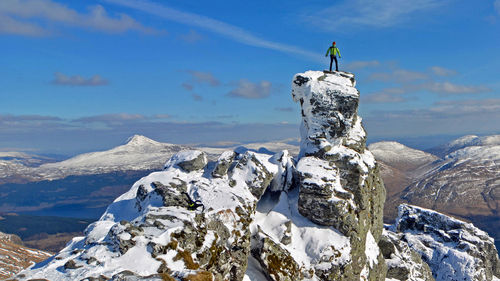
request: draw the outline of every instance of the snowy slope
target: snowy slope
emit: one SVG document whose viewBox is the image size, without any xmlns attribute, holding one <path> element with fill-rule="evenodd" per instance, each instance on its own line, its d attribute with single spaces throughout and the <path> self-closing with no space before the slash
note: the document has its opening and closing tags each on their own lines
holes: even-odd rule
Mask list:
<svg viewBox="0 0 500 281">
<path fill-rule="evenodd" d="M 52 254 L 42 251 L 28 248 L 21 245 L 21 239 L 16 236 L 0 232 L 0 279 L 5 279 L 14 275 L 26 268 L 38 262 L 40 262 L 50 257 Z"/>
<path fill-rule="evenodd" d="M 439 159 L 438 157 L 426 152 L 410 148 L 397 142 L 392 142 L 386 141 L 384 142 L 379 142 L 371 144 L 368 148 L 374 155 L 376 159 L 400 170 L 407 171 L 414 176 L 418 176 L 417 170 L 421 170 L 425 166 Z"/>
<path fill-rule="evenodd" d="M 174 153 L 188 148 L 182 146 L 157 142 L 146 137 L 138 135 L 135 135 L 128 140 L 126 144 L 104 151 L 82 154 L 64 161 L 42 165 L 35 171 L 47 179 L 59 178 L 69 175 L 94 174 L 105 173 L 115 171 L 159 169 L 166 160 Z"/>
</svg>

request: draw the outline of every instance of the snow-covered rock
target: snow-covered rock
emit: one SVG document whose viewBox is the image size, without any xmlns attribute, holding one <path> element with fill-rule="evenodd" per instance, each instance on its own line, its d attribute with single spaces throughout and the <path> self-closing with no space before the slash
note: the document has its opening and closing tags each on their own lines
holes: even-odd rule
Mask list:
<svg viewBox="0 0 500 281">
<path fill-rule="evenodd" d="M 76 238 L 63 250 L 46 263 L 38 265 L 18 276 L 20 280 L 43 278 L 51 280 L 81 280 L 85 278 L 118 278 L 129 271 L 133 273 L 133 278 L 152 276 L 156 278 L 194 278 L 203 276 L 217 280 L 242 280 L 245 274 L 246 266 L 250 250 L 250 227 L 258 198 L 265 190 L 278 170 L 277 166 L 269 161 L 271 156 L 248 152 L 230 160 L 234 163 L 225 178 L 215 178 L 211 176 L 213 166 L 198 167 L 194 169 L 187 169 L 180 164 L 204 157 L 204 153 L 197 151 L 179 152 L 168 162 L 164 171 L 153 173 L 137 182 L 129 191 L 118 198 L 108 208 L 99 221 L 92 224 L 85 231 L 86 237 Z M 193 211 L 190 204 L 197 200 L 201 205 Z"/>
<path fill-rule="evenodd" d="M 398 233 L 391 236 L 396 235 L 414 251 L 421 255 L 423 260 L 429 265 L 436 281 L 493 281 L 495 276 L 500 278 L 500 261 L 493 239 L 485 232 L 475 227 L 471 224 L 450 217 L 434 211 L 410 205 L 402 204 L 399 208 L 399 215 L 394 226 L 390 229 Z"/>
<path fill-rule="evenodd" d="M 361 119 L 357 114 L 359 99 L 359 93 L 355 87 L 354 74 L 342 72 L 328 73 L 314 71 L 295 75 L 292 85 L 292 94 L 294 101 L 299 102 L 302 110 L 301 139 L 301 149 L 297 166 L 299 193 L 298 208 L 300 213 L 315 223 L 333 227 L 350 239 L 350 259 L 338 267 L 333 266 L 322 278 L 333 280 L 381 280 L 385 275 L 385 266 L 383 256 L 378 250 L 377 244 L 381 236 L 383 228 L 382 219 L 385 191 L 374 157 L 365 147 L 366 134 L 361 124 Z"/>
<path fill-rule="evenodd" d="M 378 246 L 383 230 L 382 215 L 385 193 L 374 158 L 365 146 L 366 135 L 357 112 L 359 97 L 353 74 L 341 72 L 330 74 L 311 71 L 294 76 L 292 97 L 302 106 L 301 152 L 297 161 L 286 151 L 271 155 L 247 151 L 240 153 L 229 151 L 222 153 L 215 162 L 208 162 L 204 152 L 198 151 L 179 152 L 167 161 L 163 171 L 153 173 L 135 183 L 130 190 L 115 200 L 100 219 L 87 228 L 85 237 L 76 238 L 63 250 L 50 260 L 22 273 L 17 279 L 24 280 L 43 278 L 55 280 L 108 280 L 203 280 L 241 280 L 250 281 L 273 280 L 347 280 L 385 280 L 386 268 L 382 251 Z"/>
<path fill-rule="evenodd" d="M 395 233 L 389 230 L 384 230 L 381 238 L 378 244 L 386 261 L 387 267 L 387 278 L 392 280 L 407 281 L 432 281 L 436 280 L 432 277 L 432 272 L 427 263 L 422 260 L 420 254 L 410 248 L 404 238 L 404 234 L 399 233 Z"/>
</svg>

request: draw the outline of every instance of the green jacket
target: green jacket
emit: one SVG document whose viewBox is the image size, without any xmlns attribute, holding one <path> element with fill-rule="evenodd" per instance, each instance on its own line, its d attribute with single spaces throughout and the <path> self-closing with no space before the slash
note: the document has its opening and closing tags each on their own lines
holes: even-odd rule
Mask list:
<svg viewBox="0 0 500 281">
<path fill-rule="evenodd" d="M 337 53 L 340 59 L 341 57 L 341 56 L 340 52 L 338 48 L 333 46 L 330 46 L 327 51 L 325 56 L 328 56 L 329 52 L 331 54 L 329 55 L 337 56 Z"/>
</svg>

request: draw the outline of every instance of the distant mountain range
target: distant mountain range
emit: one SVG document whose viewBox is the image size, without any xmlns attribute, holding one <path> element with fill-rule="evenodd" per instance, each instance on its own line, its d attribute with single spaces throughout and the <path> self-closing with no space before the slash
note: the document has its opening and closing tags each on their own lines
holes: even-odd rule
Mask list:
<svg viewBox="0 0 500 281">
<path fill-rule="evenodd" d="M 368 146 L 381 166 L 382 175 L 387 191 L 387 198 L 384 215 L 386 221 L 391 222 L 397 214 L 396 207 L 401 203 L 408 203 L 436 210 L 457 217 L 471 221 L 479 227 L 487 231 L 499 241 L 500 233 L 500 135 L 487 136 L 483 137 L 469 135 L 432 149 L 427 152 L 415 150 L 394 142 L 381 142 Z"/>
<path fill-rule="evenodd" d="M 128 139 L 126 143 L 109 150 L 81 154 L 63 161 L 57 161 L 46 157 L 19 152 L 0 152 L 0 183 L 21 183 L 37 181 L 61 179 L 70 176 L 103 174 L 121 171 L 141 171 L 161 169 L 166 160 L 179 151 L 194 148 L 189 146 L 158 142 L 141 135 L 134 135 Z M 269 142 L 265 143 L 253 143 L 242 146 L 212 147 L 195 147 L 205 152 L 212 158 L 226 150 L 254 150 L 262 152 L 275 152 L 284 149 L 296 154 L 298 150 L 297 146 L 281 142 Z"/>
</svg>

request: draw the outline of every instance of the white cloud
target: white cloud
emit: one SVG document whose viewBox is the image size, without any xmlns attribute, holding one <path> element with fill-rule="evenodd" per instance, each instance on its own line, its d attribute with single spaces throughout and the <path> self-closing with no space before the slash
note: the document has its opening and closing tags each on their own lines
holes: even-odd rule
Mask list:
<svg viewBox="0 0 500 281">
<path fill-rule="evenodd" d="M 428 75 L 424 73 L 420 72 L 411 71 L 402 69 L 397 69 L 390 73 L 384 72 L 378 72 L 372 73 L 369 77 L 369 79 L 379 81 L 389 82 L 396 83 L 406 83 L 415 81 L 428 79 Z"/>
<path fill-rule="evenodd" d="M 388 88 L 378 92 L 364 96 L 360 97 L 362 102 L 371 103 L 400 103 L 409 100 L 402 95 L 406 93 L 406 89 L 402 88 Z"/>
<path fill-rule="evenodd" d="M 58 72 L 55 73 L 55 79 L 51 82 L 54 84 L 58 85 L 81 86 L 98 86 L 107 85 L 108 81 L 100 76 L 99 75 L 95 75 L 89 78 L 85 78 L 79 75 L 69 76 L 66 75 Z"/>
<path fill-rule="evenodd" d="M 488 87 L 480 85 L 476 86 L 472 86 L 460 85 L 449 82 L 430 82 L 432 83 L 427 83 L 420 85 L 416 86 L 435 93 L 446 95 L 451 94 L 469 94 L 482 93 L 490 91 Z"/>
<path fill-rule="evenodd" d="M 154 32 L 152 28 L 147 28 L 126 14 L 119 14 L 114 17 L 109 16 L 105 9 L 100 5 L 90 6 L 87 13 L 81 13 L 57 2 L 50 0 L 5 0 L 0 2 L 0 32 L 21 35 L 42 36 L 50 33 L 49 26 L 53 26 L 53 22 L 69 26 L 85 28 L 112 33 L 121 33 L 130 30 L 134 30 L 146 33 Z"/>
<path fill-rule="evenodd" d="M 328 30 L 333 30 L 337 31 L 342 28 L 363 27 L 385 28 L 394 26 L 409 20 L 415 13 L 433 9 L 441 5 L 447 1 L 439 0 L 414 0 L 410 1 L 406 0 L 348 0 L 323 9 L 318 12 L 303 16 L 306 20 L 316 25 Z"/>
<path fill-rule="evenodd" d="M 178 10 L 146 0 L 139 1 L 137 0 L 104 0 L 104 1 L 127 7 L 134 9 L 169 20 L 190 26 L 201 28 L 227 37 L 238 42 L 248 45 L 263 48 L 270 49 L 282 52 L 300 55 L 318 61 L 323 61 L 320 55 L 300 48 L 295 46 L 276 42 L 264 39 L 253 34 L 242 28 L 214 19 L 204 16 Z"/>
<path fill-rule="evenodd" d="M 233 97 L 245 98 L 250 99 L 256 99 L 265 98 L 269 96 L 271 91 L 272 86 L 271 82 L 267 81 L 262 81 L 259 83 L 253 83 L 245 79 L 241 79 L 238 83 L 236 88 L 232 90 L 228 93 L 228 96 Z"/>
<path fill-rule="evenodd" d="M 44 36 L 48 34 L 48 31 L 34 23 L 20 21 L 6 15 L 0 14 L 0 34 L 12 34 L 30 36 Z"/>
<path fill-rule="evenodd" d="M 193 70 L 187 70 L 187 73 L 189 73 L 196 83 L 207 83 L 212 86 L 215 87 L 220 85 L 220 82 L 212 73 Z M 189 90 L 189 87 L 184 86 L 185 88 Z M 185 83 L 183 84 L 190 85 Z M 191 90 L 192 88 L 192 84 L 191 86 Z"/>
<path fill-rule="evenodd" d="M 444 68 L 442 67 L 436 66 L 434 66 L 429 69 L 436 75 L 441 76 L 452 76 L 457 74 L 457 72 L 453 70 Z"/>
</svg>

